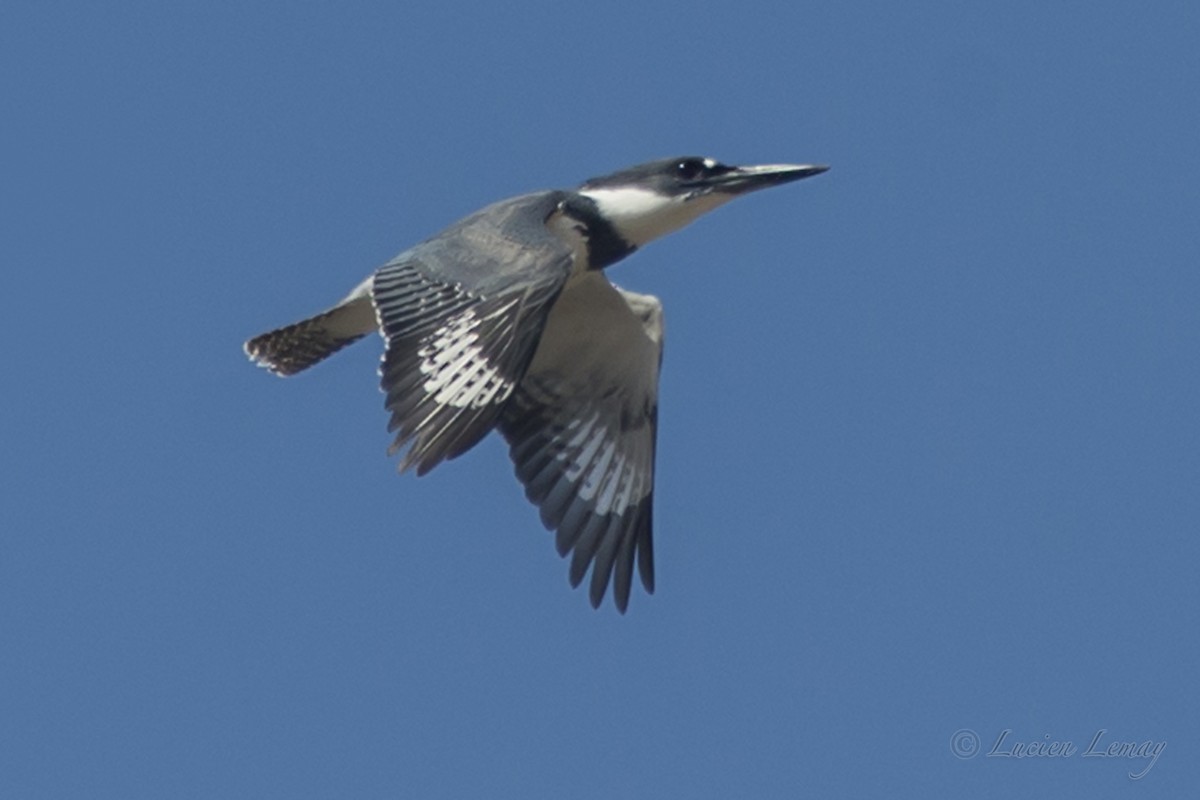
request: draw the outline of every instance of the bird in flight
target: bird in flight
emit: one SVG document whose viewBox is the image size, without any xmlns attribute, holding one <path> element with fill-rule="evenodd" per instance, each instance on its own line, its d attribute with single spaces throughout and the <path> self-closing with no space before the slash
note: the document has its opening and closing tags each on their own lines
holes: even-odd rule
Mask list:
<svg viewBox="0 0 1200 800">
<path fill-rule="evenodd" d="M 615 606 L 624 614 L 629 601 L 635 561 L 646 592 L 654 592 L 652 517 L 658 386 L 663 337 L 662 306 L 657 298 L 620 289 L 608 280 L 603 269 L 734 198 L 825 172 L 827 166 L 779 164 L 737 167 L 691 156 L 652 161 L 588 180 L 576 189 L 533 192 L 488 205 L 384 264 L 333 307 L 308 319 L 251 338 L 243 348 L 252 361 L 280 376 L 294 375 L 376 330 L 387 345 L 379 371 L 394 440 L 388 454 L 402 453 L 399 471 L 415 468 L 418 476 L 470 449 L 494 429 L 508 442 L 518 479 L 555 538 L 559 556 L 570 554 L 569 580 L 577 588 L 591 569 L 589 598 L 598 608 L 611 581 Z"/>
</svg>

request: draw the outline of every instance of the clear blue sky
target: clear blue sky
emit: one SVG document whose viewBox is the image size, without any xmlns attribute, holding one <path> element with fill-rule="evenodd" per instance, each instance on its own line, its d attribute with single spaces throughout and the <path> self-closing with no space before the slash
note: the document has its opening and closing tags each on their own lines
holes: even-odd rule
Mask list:
<svg viewBox="0 0 1200 800">
<path fill-rule="evenodd" d="M 1200 8 L 1194 2 L 1059 4 L 546 3 L 414 4 L 11 4 L 0 11 L 0 243 L 6 409 L 0 419 L 0 794 L 6 798 L 1185 797 L 1200 787 L 1200 313 Z M 737 163 L 826 161 L 831 173 L 739 201 L 613 268 L 618 283 L 660 296 L 667 310 L 656 507 L 657 595 L 635 592 L 628 615 L 590 609 L 527 503 L 497 438 L 421 479 L 394 475 L 375 370 L 382 343 L 371 339 L 297 379 L 279 380 L 248 364 L 243 339 L 324 308 L 390 256 L 494 199 L 684 152 Z M 950 742 L 960 728 L 975 731 L 982 746 L 1072 741 L 1070 758 L 955 757 Z M 1145 778 L 1146 759 L 1082 757 L 1099 730 L 1102 742 L 1167 743 Z"/>
</svg>

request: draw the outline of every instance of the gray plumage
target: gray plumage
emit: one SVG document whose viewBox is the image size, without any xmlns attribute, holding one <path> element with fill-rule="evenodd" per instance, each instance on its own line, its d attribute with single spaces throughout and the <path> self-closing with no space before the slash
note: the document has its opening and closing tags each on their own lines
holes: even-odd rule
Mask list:
<svg viewBox="0 0 1200 800">
<path fill-rule="evenodd" d="M 507 440 L 517 476 L 555 538 L 558 554 L 571 557 L 569 580 L 577 587 L 591 569 L 589 600 L 598 607 L 611 582 L 616 607 L 627 610 L 635 562 L 646 591 L 655 590 L 652 518 L 658 382 L 663 340 L 662 307 L 657 299 L 612 286 L 601 270 L 653 239 L 678 228 L 741 193 L 818 173 L 825 168 L 803 166 L 729 167 L 708 159 L 686 158 L 653 162 L 588 182 L 576 191 L 546 191 L 519 196 L 488 206 L 387 262 L 336 306 L 309 319 L 250 339 L 244 349 L 254 361 L 279 375 L 295 375 L 376 329 L 387 343 L 379 375 L 394 438 L 389 454 L 402 453 L 399 468 L 423 475 L 443 461 L 460 456 L 494 429 Z"/>
</svg>

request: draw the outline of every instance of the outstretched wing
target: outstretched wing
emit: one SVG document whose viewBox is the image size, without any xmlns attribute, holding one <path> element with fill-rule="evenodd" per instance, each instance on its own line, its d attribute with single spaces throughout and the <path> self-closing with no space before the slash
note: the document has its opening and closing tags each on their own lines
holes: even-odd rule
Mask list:
<svg viewBox="0 0 1200 800">
<path fill-rule="evenodd" d="M 558 198 L 550 192 L 506 200 L 465 219 L 437 237 L 401 255 L 377 271 L 370 292 L 387 346 L 380 372 L 386 407 L 391 414 L 389 430 L 397 432 L 389 454 L 407 448 L 400 470 L 415 466 L 419 475 L 469 449 L 494 427 L 500 412 L 523 377 L 539 341 L 548 314 L 571 269 L 574 251 L 546 227 L 546 220 L 556 210 Z"/>
<path fill-rule="evenodd" d="M 539 506 L 543 523 L 556 533 L 556 547 L 561 556 L 573 551 L 569 575 L 572 586 L 578 586 L 591 566 L 590 601 L 597 607 L 612 580 L 614 600 L 621 613 L 627 609 L 635 558 L 646 590 L 653 593 L 652 510 L 658 382 L 662 343 L 662 310 L 658 299 L 617 289 L 601 273 L 590 273 L 570 283 L 555 304 L 536 355 L 501 418 L 499 429 L 509 443 L 516 470 L 530 500 Z"/>
</svg>

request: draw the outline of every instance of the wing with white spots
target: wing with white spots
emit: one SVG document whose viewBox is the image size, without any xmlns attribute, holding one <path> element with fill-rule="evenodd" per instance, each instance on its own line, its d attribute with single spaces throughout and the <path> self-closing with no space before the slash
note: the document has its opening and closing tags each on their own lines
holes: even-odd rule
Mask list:
<svg viewBox="0 0 1200 800">
<path fill-rule="evenodd" d="M 578 586 L 591 566 L 590 601 L 598 607 L 611 580 L 615 605 L 624 613 L 628 603 L 635 559 L 646 591 L 653 592 L 652 514 L 658 381 L 662 342 L 662 309 L 658 299 L 617 289 L 600 273 L 590 273 L 564 288 L 548 319 L 541 345 L 498 425 L 508 442 L 517 473 L 530 500 L 539 506 L 544 524 L 556 533 L 556 546 L 561 556 L 573 551 L 569 575 L 572 586 Z"/>
<path fill-rule="evenodd" d="M 469 449 L 495 426 L 499 413 L 522 378 L 537 346 L 548 313 L 571 268 L 572 250 L 545 227 L 546 216 L 555 208 L 556 199 L 547 194 L 525 196 L 493 206 L 460 222 L 437 237 L 397 257 L 375 274 L 370 292 L 387 349 L 379 373 L 391 417 L 388 429 L 397 433 L 389 454 L 408 448 L 399 469 L 415 467 L 419 475 Z"/>
</svg>

